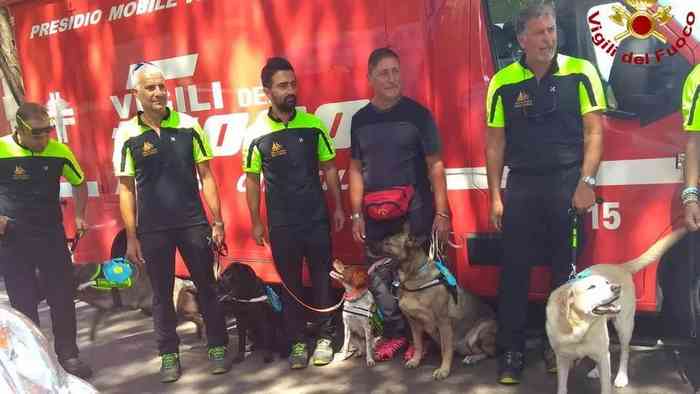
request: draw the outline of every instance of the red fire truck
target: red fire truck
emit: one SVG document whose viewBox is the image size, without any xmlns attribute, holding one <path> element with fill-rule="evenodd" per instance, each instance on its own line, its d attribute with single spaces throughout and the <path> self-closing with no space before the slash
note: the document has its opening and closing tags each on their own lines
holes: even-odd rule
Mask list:
<svg viewBox="0 0 700 394">
<path fill-rule="evenodd" d="M 493 73 L 520 57 L 512 21 L 519 0 L 369 0 L 241 1 L 219 0 L 5 0 L 14 25 L 15 41 L 27 100 L 45 103 L 57 121 L 57 138 L 71 146 L 87 174 L 90 199 L 88 213 L 93 228 L 81 242 L 75 256 L 76 262 L 101 261 L 123 252 L 124 239 L 111 160 L 114 130 L 137 111 L 136 99 L 129 93 L 128 73 L 140 60 L 154 62 L 165 71 L 172 107 L 196 117 L 209 135 L 216 156 L 211 165 L 219 184 L 230 259 L 251 264 L 266 281 L 278 281 L 269 252 L 251 240 L 240 153 L 247 126 L 268 107 L 258 76 L 267 56 L 285 55 L 296 68 L 302 110 L 316 114 L 328 125 L 336 145 L 343 190 L 347 191 L 351 117 L 370 97 L 366 76 L 366 57 L 375 47 L 390 46 L 400 53 L 405 94 L 430 107 L 440 128 L 454 230 L 461 248 L 451 250 L 451 263 L 461 285 L 481 295 L 494 296 L 498 288 L 499 236 L 490 224 L 485 164 L 485 92 Z M 640 255 L 670 228 L 681 212 L 678 195 L 682 180 L 682 163 L 685 140 L 679 112 L 680 88 L 690 68 L 699 61 L 700 1 L 664 0 L 644 11 L 615 0 L 558 0 L 559 52 L 591 60 L 600 71 L 610 108 L 604 115 L 604 158 L 598 175 L 600 202 L 585 216 L 586 247 L 578 262 L 582 267 L 599 262 L 622 262 Z M 658 307 L 656 263 L 635 276 L 639 309 L 653 312 Z M 353 242 L 349 227 L 334 237 L 334 255 L 348 262 L 362 262 L 361 248 Z M 531 299 L 543 299 L 550 283 L 545 261 L 532 272 Z M 72 233 L 70 186 L 61 189 L 66 202 L 66 229 Z M 640 33 L 640 14 L 651 23 L 654 35 Z M 12 114 L 8 90 L 5 86 L 6 112 Z"/>
</svg>

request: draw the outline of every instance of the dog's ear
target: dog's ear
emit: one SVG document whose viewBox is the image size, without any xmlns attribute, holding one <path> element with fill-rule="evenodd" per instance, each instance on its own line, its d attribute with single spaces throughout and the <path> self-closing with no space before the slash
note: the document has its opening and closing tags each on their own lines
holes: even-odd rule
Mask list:
<svg viewBox="0 0 700 394">
<path fill-rule="evenodd" d="M 344 264 L 338 259 L 334 259 L 333 263 L 332 264 L 334 269 L 338 272 L 342 274 L 344 271 Z"/>
<path fill-rule="evenodd" d="M 568 288 L 558 293 L 555 300 L 557 307 L 558 314 L 556 318 L 558 320 L 558 324 L 559 328 L 563 334 L 569 334 L 573 333 L 573 326 L 570 319 L 571 309 L 571 305 L 573 302 L 573 288 Z"/>
</svg>

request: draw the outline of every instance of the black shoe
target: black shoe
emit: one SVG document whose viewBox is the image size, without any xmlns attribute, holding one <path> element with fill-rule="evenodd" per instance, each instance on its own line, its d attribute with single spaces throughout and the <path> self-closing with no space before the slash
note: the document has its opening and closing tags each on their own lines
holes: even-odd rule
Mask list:
<svg viewBox="0 0 700 394">
<path fill-rule="evenodd" d="M 498 383 L 506 385 L 519 385 L 524 365 L 524 357 L 522 352 L 512 351 L 507 351 L 502 354 L 499 360 L 499 366 Z"/>
<path fill-rule="evenodd" d="M 545 365 L 546 370 L 548 373 L 557 374 L 557 367 L 556 356 L 551 346 L 548 341 L 545 341 L 543 353 L 543 358 Z"/>
<path fill-rule="evenodd" d="M 160 372 L 160 383 L 169 383 L 177 381 L 181 375 L 181 368 L 178 353 L 168 353 L 161 355 L 162 362 Z"/>
<path fill-rule="evenodd" d="M 85 363 L 77 357 L 73 357 L 75 358 L 71 358 L 59 361 L 64 370 L 70 374 L 77 376 L 83 379 L 88 379 L 92 376 L 93 372 L 91 368 Z"/>
</svg>

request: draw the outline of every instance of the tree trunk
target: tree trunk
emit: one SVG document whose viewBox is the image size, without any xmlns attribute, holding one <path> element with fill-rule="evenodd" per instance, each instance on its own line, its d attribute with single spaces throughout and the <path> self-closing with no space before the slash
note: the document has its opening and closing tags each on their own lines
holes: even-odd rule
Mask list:
<svg viewBox="0 0 700 394">
<path fill-rule="evenodd" d="M 24 89 L 21 69 L 18 61 L 17 52 L 14 40 L 14 32 L 12 20 L 8 10 L 5 6 L 0 9 L 0 69 L 6 81 L 15 100 L 18 104 L 24 101 Z"/>
</svg>

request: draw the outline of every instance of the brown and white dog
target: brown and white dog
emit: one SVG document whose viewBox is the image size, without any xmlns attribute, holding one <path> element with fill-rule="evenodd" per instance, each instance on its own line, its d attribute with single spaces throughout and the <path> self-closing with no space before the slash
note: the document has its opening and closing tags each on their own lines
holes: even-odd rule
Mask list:
<svg viewBox="0 0 700 394">
<path fill-rule="evenodd" d="M 455 350 L 465 356 L 464 363 L 473 363 L 495 354 L 496 350 L 495 342 L 497 327 L 494 311 L 477 297 L 458 286 L 452 292 L 446 285 L 439 283 L 432 285 L 441 275 L 434 262 L 429 260 L 426 252 L 422 245 L 408 233 L 408 229 L 405 225 L 403 231 L 368 246 L 373 254 L 390 257 L 398 262 L 399 278 L 401 284 L 399 290 L 399 307 L 410 324 L 415 351 L 405 365 L 409 368 L 415 368 L 420 365 L 424 352 L 423 332 L 427 333 L 440 346 L 442 358 L 441 366 L 432 374 L 434 379 L 444 379 L 449 375 Z"/>
<path fill-rule="evenodd" d="M 628 383 L 629 344 L 633 333 L 636 303 L 633 275 L 651 263 L 658 261 L 669 248 L 684 236 L 686 232 L 685 228 L 680 228 L 656 242 L 650 249 L 637 258 L 622 264 L 601 264 L 593 265 L 576 278 L 553 291 L 549 298 L 546 309 L 546 329 L 549 340 L 557 358 L 558 394 L 566 394 L 568 375 L 572 364 L 580 358 L 588 357 L 597 363 L 597 373 L 588 374 L 594 378 L 596 374 L 600 376 L 601 393 L 608 394 L 612 392 L 609 340 L 607 325 L 608 320 L 612 320 L 618 334 L 621 349 L 619 370 L 614 382 L 616 387 L 625 387 Z"/>
<path fill-rule="evenodd" d="M 337 259 L 333 263 L 333 269 L 330 273 L 331 277 L 339 281 L 345 289 L 345 296 L 343 306 L 344 340 L 341 350 L 346 359 L 351 355 L 350 346 L 354 345 L 356 357 L 366 356 L 366 363 L 368 367 L 375 366 L 375 361 L 373 357 L 374 339 L 370 321 L 375 305 L 374 299 L 368 288 L 368 274 L 361 266 L 345 265 Z"/>
</svg>

